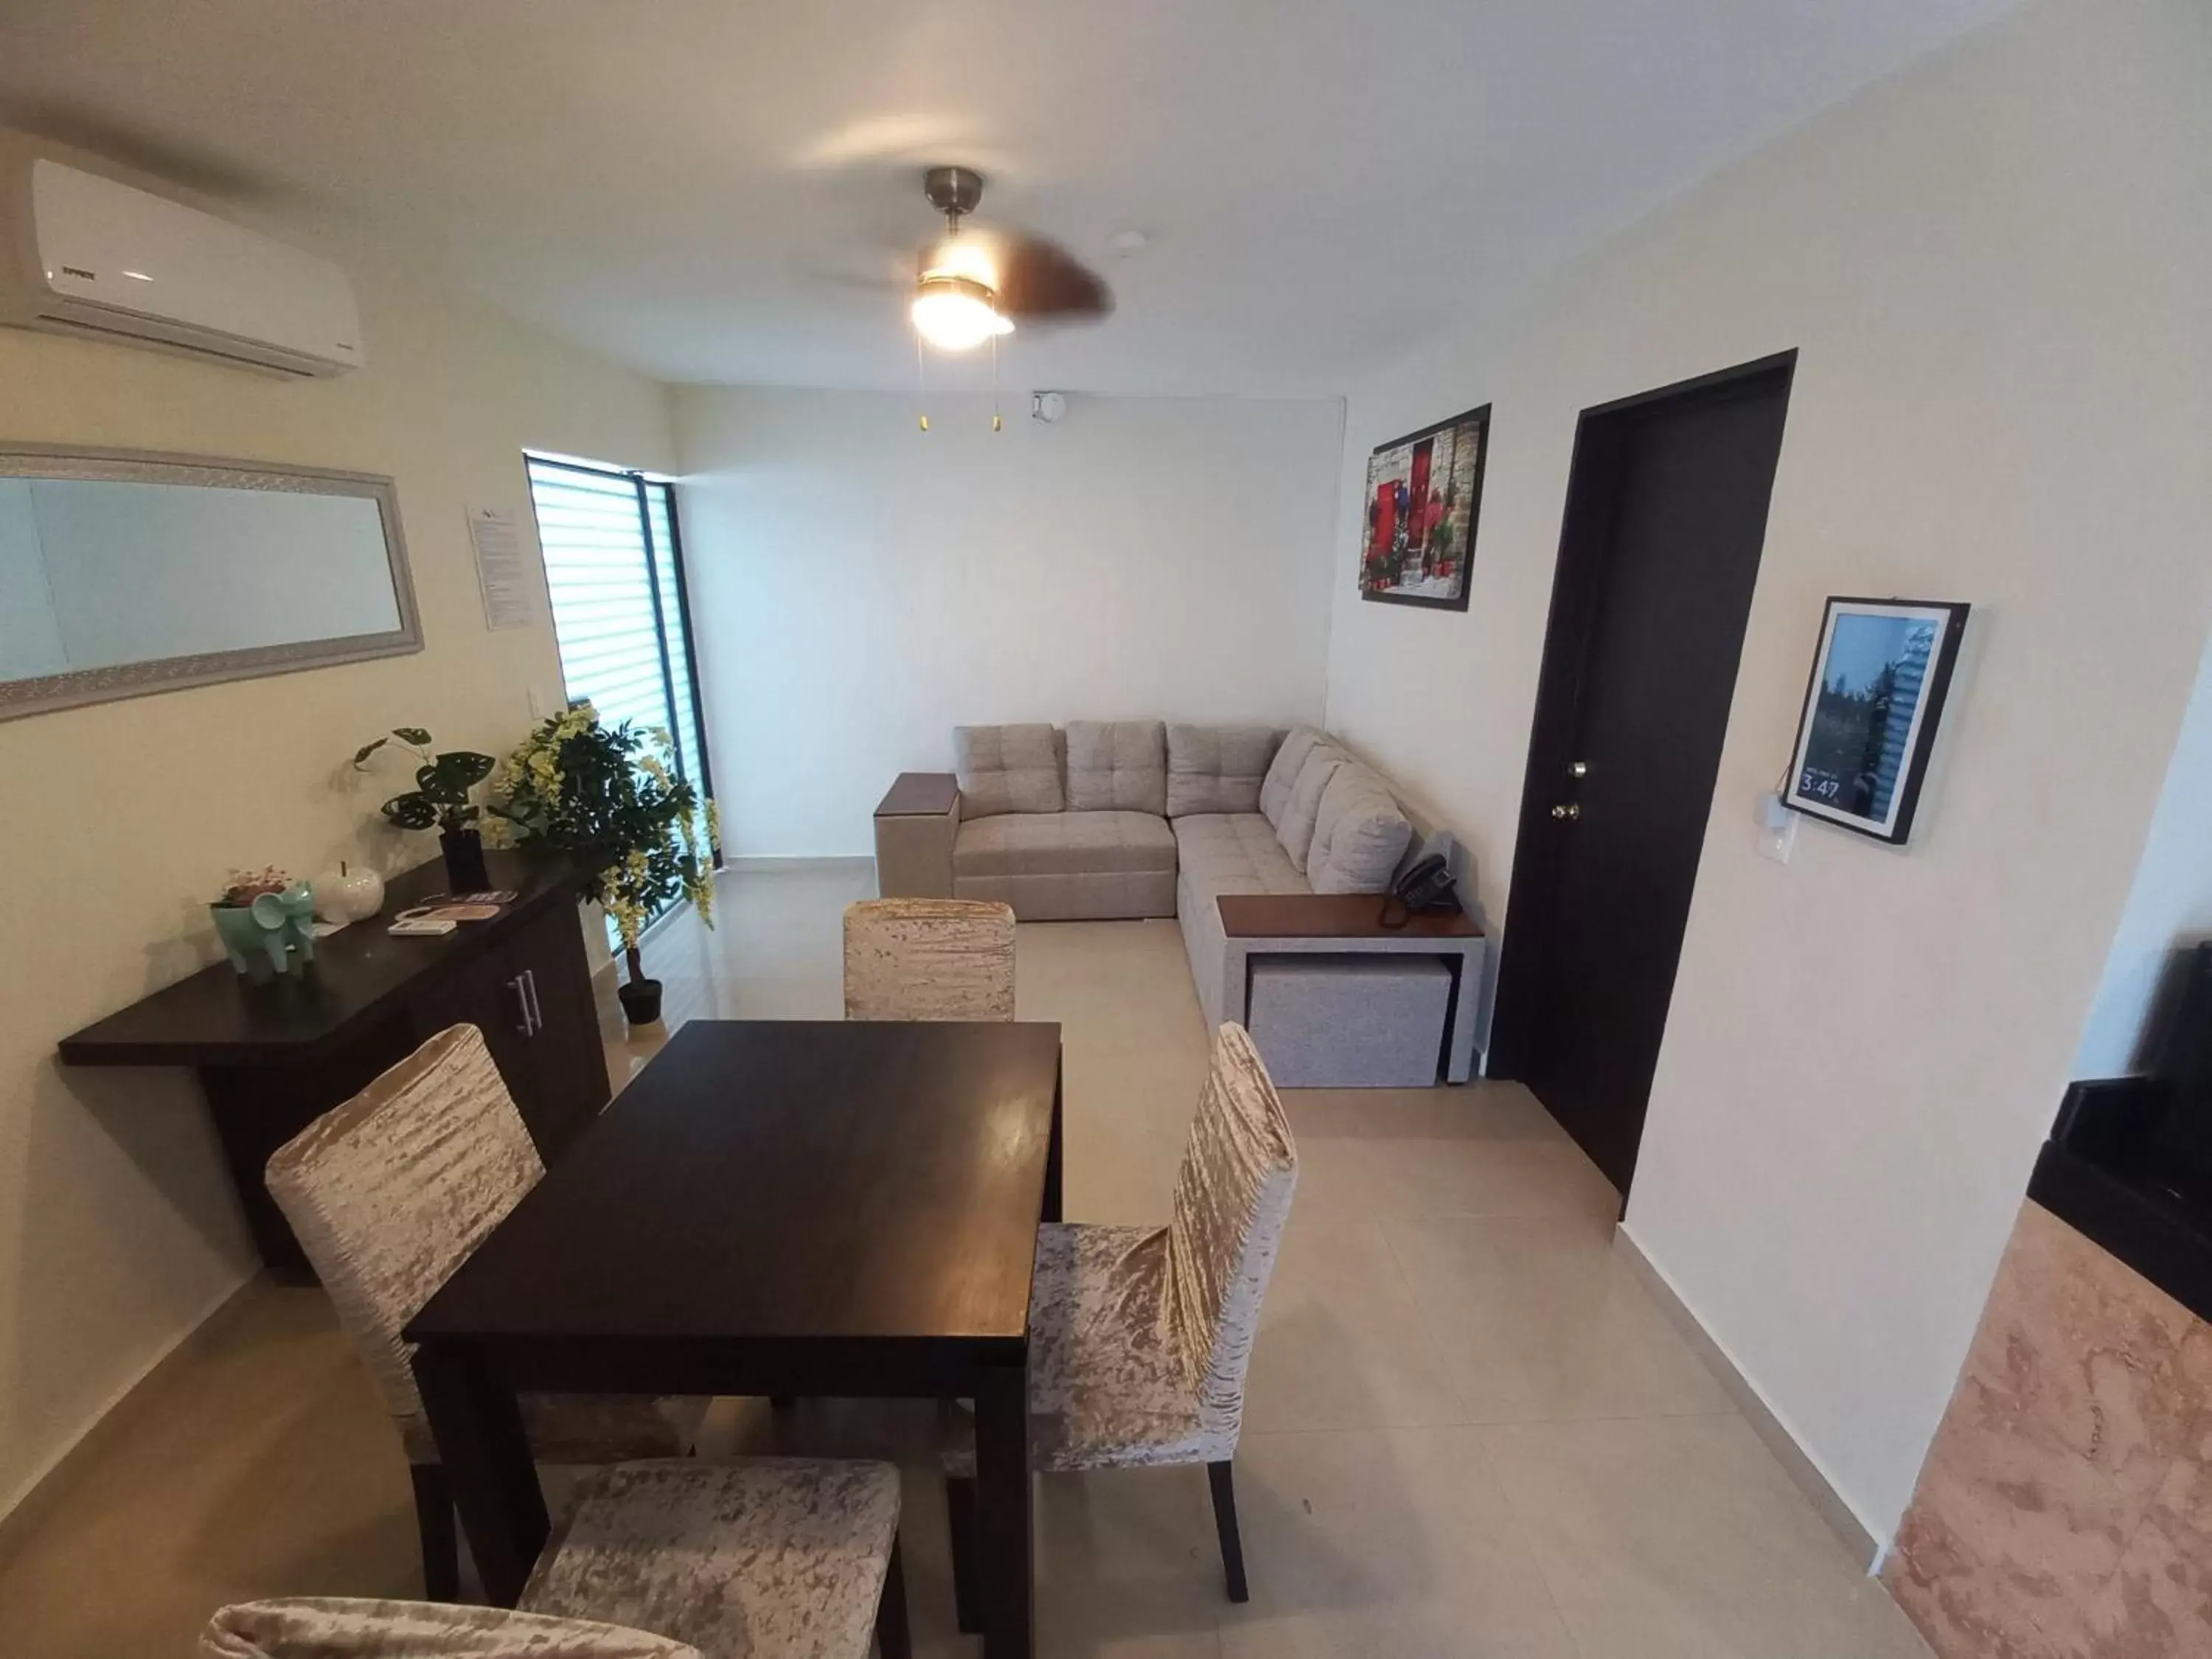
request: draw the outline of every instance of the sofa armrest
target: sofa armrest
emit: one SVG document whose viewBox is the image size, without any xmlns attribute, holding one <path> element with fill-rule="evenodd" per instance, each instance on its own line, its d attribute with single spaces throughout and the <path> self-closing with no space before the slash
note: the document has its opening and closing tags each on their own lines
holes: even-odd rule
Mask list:
<svg viewBox="0 0 2212 1659">
<path fill-rule="evenodd" d="M 953 848 L 959 824 L 961 800 L 956 780 L 951 774 L 906 773 L 900 775 L 877 808 L 873 821 L 878 894 L 887 897 L 953 897 Z"/>
</svg>

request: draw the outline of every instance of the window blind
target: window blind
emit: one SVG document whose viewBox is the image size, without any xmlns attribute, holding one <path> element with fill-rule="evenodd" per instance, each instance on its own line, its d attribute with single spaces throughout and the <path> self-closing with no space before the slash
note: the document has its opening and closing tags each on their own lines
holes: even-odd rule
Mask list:
<svg viewBox="0 0 2212 1659">
<path fill-rule="evenodd" d="M 712 793 L 699 716 L 681 565 L 680 532 L 672 486 L 632 471 L 529 456 L 526 465 L 568 699 L 592 701 L 605 724 L 656 728 L 671 735 L 675 769 L 705 797 Z"/>
<path fill-rule="evenodd" d="M 631 473 L 530 457 L 527 466 L 568 697 L 590 699 L 608 725 L 627 721 L 670 732 L 679 773 L 705 793 L 709 792 L 685 618 L 672 486 Z"/>
</svg>

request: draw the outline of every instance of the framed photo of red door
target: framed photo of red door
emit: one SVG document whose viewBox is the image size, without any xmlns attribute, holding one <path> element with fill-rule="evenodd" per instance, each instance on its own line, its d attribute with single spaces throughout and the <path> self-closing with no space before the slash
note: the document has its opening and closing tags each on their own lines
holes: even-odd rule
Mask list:
<svg viewBox="0 0 2212 1659">
<path fill-rule="evenodd" d="M 1469 578 L 1486 455 L 1491 407 L 1487 404 L 1376 447 L 1369 461 L 1358 581 L 1361 598 L 1379 602 L 1464 611 L 1469 603 Z"/>
</svg>

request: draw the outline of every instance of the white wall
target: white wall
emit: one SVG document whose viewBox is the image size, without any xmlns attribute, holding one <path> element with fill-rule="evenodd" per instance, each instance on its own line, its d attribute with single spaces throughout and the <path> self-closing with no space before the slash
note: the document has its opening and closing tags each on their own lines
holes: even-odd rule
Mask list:
<svg viewBox="0 0 2212 1659">
<path fill-rule="evenodd" d="M 2209 641 L 2154 814 L 2071 1071 L 2076 1078 L 2124 1076 L 2143 1062 L 2141 1045 L 2169 962 L 2177 950 L 2212 938 L 2212 641 Z"/>
<path fill-rule="evenodd" d="M 1003 433 L 992 433 L 987 399 L 937 396 L 924 434 L 911 395 L 703 387 L 676 388 L 672 404 L 683 468 L 679 497 L 710 755 L 727 850 L 734 854 L 864 855 L 872 851 L 872 809 L 899 770 L 951 769 L 954 724 L 1118 718 L 1318 720 L 1322 711 L 1333 520 L 1342 428 L 1338 402 L 1072 398 L 1059 425 L 1033 422 L 1020 396 Z"/>
<path fill-rule="evenodd" d="M 1800 356 L 1755 601 L 1627 1227 L 1879 1538 L 1893 1530 L 1962 1358 L 2037 1148 L 2052 1117 L 2171 751 L 2212 611 L 2212 14 L 2197 0 L 2035 2 L 1739 164 L 1565 272 L 1518 314 L 1434 350 L 1351 398 L 1337 550 L 1329 721 L 1472 840 L 1492 910 L 1502 909 L 1576 416 L 1583 407 L 1796 346 Z M 1785 869 L 1753 855 L 1751 812 L 1784 765 L 1825 595 L 1841 592 L 1971 600 L 1976 612 L 1912 846 L 1900 852 L 1808 822 Z M 1357 603 L 1352 570 L 1360 467 L 1374 443 L 1486 399 L 1497 408 L 1469 614 L 1425 613 Z"/>
<path fill-rule="evenodd" d="M 309 874 L 343 854 L 401 867 L 434 855 L 434 844 L 371 822 L 390 780 L 356 781 L 342 767 L 355 746 L 394 723 L 423 723 L 444 743 L 497 750 L 527 727 L 526 685 L 557 700 L 561 679 L 550 624 L 494 635 L 484 629 L 464 515 L 471 505 L 506 506 L 529 519 L 520 451 L 526 445 L 660 468 L 673 459 L 660 388 L 476 307 L 422 292 L 356 264 L 370 367 L 338 382 L 295 384 L 131 349 L 0 330 L 0 438 L 210 453 L 393 475 L 427 639 L 421 654 L 153 696 L 0 723 L 0 902 L 15 959 L 0 1018 L 0 1510 L 4 1510 L 101 1412 L 252 1270 L 252 1259 L 195 1088 L 183 1073 L 63 1070 L 52 1060 L 57 1039 L 213 957 L 204 903 L 228 868 L 275 862 Z"/>
</svg>

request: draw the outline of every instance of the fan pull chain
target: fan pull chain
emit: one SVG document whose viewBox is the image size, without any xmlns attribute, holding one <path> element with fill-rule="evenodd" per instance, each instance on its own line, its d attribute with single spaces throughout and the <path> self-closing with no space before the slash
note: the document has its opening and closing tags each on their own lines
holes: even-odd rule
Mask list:
<svg viewBox="0 0 2212 1659">
<path fill-rule="evenodd" d="M 1000 410 L 1000 389 L 998 337 L 994 335 L 990 341 L 992 360 L 994 407 L 992 430 L 995 433 L 1004 430 Z"/>
<path fill-rule="evenodd" d="M 926 407 L 927 392 L 924 343 L 917 332 L 915 342 L 917 358 L 917 394 L 920 405 L 919 418 L 919 429 L 926 434 L 930 429 L 929 420 Z"/>
</svg>

